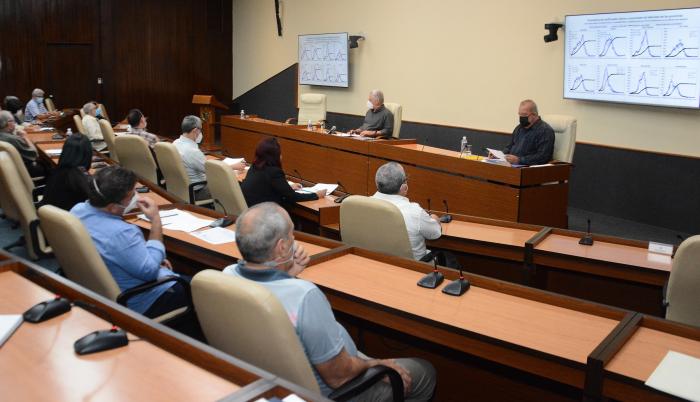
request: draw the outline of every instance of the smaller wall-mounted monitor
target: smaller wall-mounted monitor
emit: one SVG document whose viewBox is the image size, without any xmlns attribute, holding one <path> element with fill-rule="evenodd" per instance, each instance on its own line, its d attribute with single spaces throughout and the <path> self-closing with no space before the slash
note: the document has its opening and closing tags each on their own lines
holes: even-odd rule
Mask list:
<svg viewBox="0 0 700 402">
<path fill-rule="evenodd" d="M 348 33 L 340 33 L 299 35 L 298 42 L 299 84 L 304 85 L 343 87 L 349 87 L 348 64 Z"/>
<path fill-rule="evenodd" d="M 564 64 L 564 98 L 686 108 L 700 108 L 700 8 L 566 16 L 565 23 L 566 36 Z"/>
</svg>

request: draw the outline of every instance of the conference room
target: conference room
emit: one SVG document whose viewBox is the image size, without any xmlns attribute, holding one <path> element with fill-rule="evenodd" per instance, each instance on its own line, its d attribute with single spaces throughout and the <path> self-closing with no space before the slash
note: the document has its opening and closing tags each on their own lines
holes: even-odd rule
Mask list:
<svg viewBox="0 0 700 402">
<path fill-rule="evenodd" d="M 10 400 L 395 400 L 700 400 L 700 302 L 700 235 L 697 129 L 700 118 L 700 10 L 692 0 L 581 2 L 478 2 L 221 0 L 167 2 L 160 0 L 21 2 L 0 0 L 0 38 L 0 66 L 0 390 Z"/>
</svg>

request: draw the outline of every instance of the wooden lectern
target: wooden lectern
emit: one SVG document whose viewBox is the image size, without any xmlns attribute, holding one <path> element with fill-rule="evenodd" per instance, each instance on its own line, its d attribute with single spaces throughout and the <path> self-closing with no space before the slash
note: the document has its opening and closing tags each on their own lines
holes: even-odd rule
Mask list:
<svg viewBox="0 0 700 402">
<path fill-rule="evenodd" d="M 215 132 L 216 116 L 215 109 L 228 110 L 227 106 L 220 102 L 212 95 L 198 95 L 194 94 L 191 102 L 195 105 L 199 105 L 199 116 L 202 121 L 203 138 L 202 143 L 209 145 L 214 145 L 215 139 Z"/>
</svg>

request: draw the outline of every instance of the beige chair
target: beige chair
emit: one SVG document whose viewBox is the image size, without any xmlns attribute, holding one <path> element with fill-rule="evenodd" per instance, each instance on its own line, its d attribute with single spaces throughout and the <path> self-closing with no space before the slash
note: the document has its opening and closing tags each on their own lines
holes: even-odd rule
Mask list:
<svg viewBox="0 0 700 402">
<path fill-rule="evenodd" d="M 384 104 L 387 109 L 392 112 L 394 119 L 394 124 L 393 128 L 392 137 L 398 139 L 400 136 L 400 132 L 402 121 L 402 106 L 397 103 L 390 103 L 388 102 Z"/>
<path fill-rule="evenodd" d="M 558 161 L 571 163 L 573 159 L 576 142 L 576 137 L 577 121 L 575 117 L 566 115 L 545 115 L 541 116 L 542 120 L 549 124 L 555 132 L 555 139 L 553 157 L 554 160 Z"/>
<path fill-rule="evenodd" d="M 174 144 L 166 142 L 157 142 L 153 149 L 156 155 L 157 161 L 166 184 L 167 190 L 183 200 L 187 200 L 190 204 L 201 205 L 210 204 L 214 201 L 210 199 L 206 200 L 195 201 L 194 189 L 195 185 L 206 184 L 206 181 L 194 183 L 190 183 L 189 177 L 186 172 L 182 158 Z"/>
<path fill-rule="evenodd" d="M 290 124 L 306 124 L 310 121 L 314 124 L 326 120 L 327 107 L 326 94 L 308 93 L 300 95 L 298 118 L 289 118 L 286 122 Z"/>
<path fill-rule="evenodd" d="M 5 142 L 0 142 L 0 152 L 4 151 L 8 153 L 11 158 L 20 177 L 21 182 L 25 185 L 26 190 L 33 202 L 37 202 L 41 199 L 40 195 L 44 186 L 36 187 L 34 181 L 29 174 L 19 153 L 14 146 Z M 20 216 L 12 201 L 9 192 L 2 191 L 0 194 L 0 207 L 7 218 L 15 222 L 19 222 Z"/>
<path fill-rule="evenodd" d="M 134 172 L 141 177 L 154 183 L 158 183 L 157 170 L 157 166 L 155 160 L 146 140 L 138 135 L 121 135 L 115 139 L 115 152 L 119 157 L 119 162 L 121 166 Z"/>
<path fill-rule="evenodd" d="M 87 135 L 87 133 L 82 122 L 82 119 L 77 115 L 73 115 L 73 117 L 74 123 L 78 132 L 84 135 Z"/>
<path fill-rule="evenodd" d="M 700 235 L 696 235 L 688 238 L 681 243 L 676 252 L 674 257 L 666 294 L 665 303 L 667 307 L 666 312 L 666 319 L 680 322 L 686 324 L 700 327 Z"/>
<path fill-rule="evenodd" d="M 413 253 L 411 248 L 405 221 L 402 214 L 396 206 L 387 201 L 369 197 L 354 195 L 345 199 L 340 208 L 340 228 L 342 241 L 349 245 L 406 258 L 413 259 Z"/>
<path fill-rule="evenodd" d="M 205 163 L 205 168 L 209 190 L 214 200 L 218 200 L 226 210 L 221 212 L 237 216 L 247 209 L 247 205 L 234 170 L 230 166 L 219 160 L 207 160 Z M 218 211 L 221 207 L 215 202 L 215 207 Z"/>
<path fill-rule="evenodd" d="M 117 154 L 115 146 L 115 141 L 116 137 L 114 133 L 113 129 L 109 122 L 105 119 L 100 119 L 102 120 L 98 120 L 105 143 L 106 143 L 110 158 L 116 162 L 119 162 L 118 154 Z"/>
<path fill-rule="evenodd" d="M 56 108 L 54 103 L 52 99 L 47 97 L 47 98 L 44 99 L 44 101 L 47 111 L 50 112 L 56 111 Z"/>
<path fill-rule="evenodd" d="M 80 115 L 81 118 L 85 116 L 85 113 L 83 109 L 81 108 L 79 109 Z"/>
<path fill-rule="evenodd" d="M 185 282 L 181 279 L 173 276 L 146 283 L 137 287 L 137 291 L 129 290 L 122 292 L 110 272 L 96 248 L 89 234 L 79 219 L 71 213 L 51 205 L 44 205 L 38 211 L 41 221 L 41 226 L 54 250 L 57 259 L 67 278 L 111 300 L 116 301 L 120 304 L 126 306 L 129 298 L 166 282 L 173 281 Z M 188 307 L 182 307 L 153 319 L 164 323 L 187 311 Z"/>
<path fill-rule="evenodd" d="M 23 232 L 23 237 L 11 244 L 4 247 L 7 250 L 22 245 L 26 245 L 27 253 L 30 259 L 35 260 L 48 256 L 53 252 L 49 247 L 39 226 L 39 222 L 35 206 L 30 193 L 28 192 L 19 172 L 10 154 L 4 151 L 0 151 L 0 191 L 4 192 L 8 197 L 2 201 L 11 205 L 11 209 L 17 214 L 16 218 Z"/>
<path fill-rule="evenodd" d="M 196 312 L 205 336 L 211 346 L 315 392 L 320 392 L 310 364 L 299 339 L 286 311 L 275 295 L 264 287 L 254 282 L 213 270 L 204 270 L 195 275 L 192 281 L 192 296 Z M 354 394 L 347 394 L 345 384 L 332 393 L 329 398 L 335 400 L 345 400 L 361 392 L 356 389 Z M 375 379 L 369 369 L 363 378 L 372 377 L 368 382 L 363 383 L 365 390 L 385 374 Z M 381 366 L 383 371 L 395 381 L 394 371 Z M 399 376 L 398 387 L 400 396 L 403 401 L 402 384 Z"/>
</svg>

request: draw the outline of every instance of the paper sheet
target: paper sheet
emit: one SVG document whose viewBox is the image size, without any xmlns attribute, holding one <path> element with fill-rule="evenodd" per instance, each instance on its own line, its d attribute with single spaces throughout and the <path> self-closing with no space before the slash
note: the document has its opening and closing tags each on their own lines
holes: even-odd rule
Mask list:
<svg viewBox="0 0 700 402">
<path fill-rule="evenodd" d="M 0 317 L 0 348 L 21 324 L 23 321 L 22 315 L 16 314 L 2 314 Z"/>
<path fill-rule="evenodd" d="M 62 149 L 48 149 L 44 151 L 48 156 L 60 156 L 62 152 Z"/>
<path fill-rule="evenodd" d="M 315 193 L 318 191 L 325 189 L 327 194 L 330 194 L 337 189 L 338 185 L 339 184 L 330 184 L 318 183 L 311 187 L 305 187 L 298 191 L 304 192 Z"/>
<path fill-rule="evenodd" d="M 193 232 L 190 234 L 206 242 L 211 244 L 218 245 L 228 243 L 235 242 L 235 233 L 234 231 L 219 227 L 216 227 L 211 229 L 200 231 Z"/>
<path fill-rule="evenodd" d="M 210 219 L 204 219 L 196 217 L 188 212 L 177 209 L 169 210 L 160 211 L 162 225 L 164 229 L 184 231 L 185 232 L 191 232 L 207 226 L 214 221 Z M 147 217 L 143 214 L 139 214 L 137 218 L 147 221 L 149 221 Z"/>
<path fill-rule="evenodd" d="M 700 365 L 700 359 L 673 351 L 669 351 L 661 362 L 644 384 L 648 386 L 681 398 L 687 399 L 693 401 L 700 401 Z"/>
<path fill-rule="evenodd" d="M 224 159 L 223 162 L 228 165 L 231 166 L 238 163 L 245 162 L 245 158 L 230 158 L 228 157 Z"/>
</svg>

